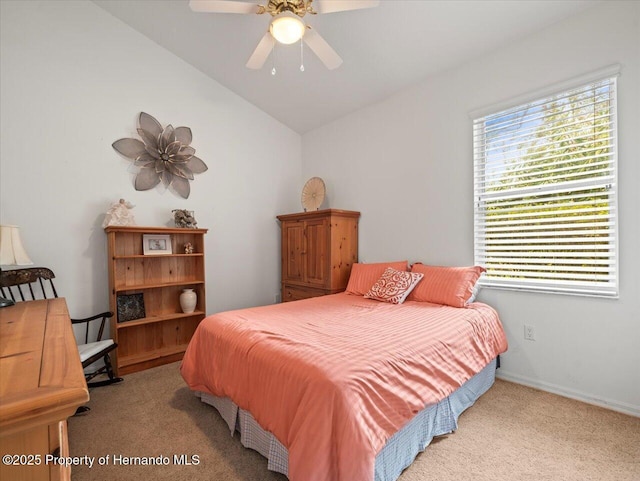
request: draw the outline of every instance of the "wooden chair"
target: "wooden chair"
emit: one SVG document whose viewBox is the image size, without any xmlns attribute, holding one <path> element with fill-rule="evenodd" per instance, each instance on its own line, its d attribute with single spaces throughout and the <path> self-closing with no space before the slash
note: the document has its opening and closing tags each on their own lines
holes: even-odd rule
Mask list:
<svg viewBox="0 0 640 481">
<path fill-rule="evenodd" d="M 109 354 L 117 348 L 117 344 L 111 339 L 102 340 L 106 320 L 113 316 L 113 312 L 105 312 L 83 319 L 71 319 L 72 324 L 84 324 L 84 344 L 78 344 L 78 348 L 82 365 L 85 370 L 85 377 L 89 387 L 95 387 L 107 385 L 123 381 L 121 377 L 115 377 Z M 3 297 L 10 298 L 15 302 L 28 301 L 58 297 L 53 281 L 55 275 L 51 269 L 38 267 L 0 271 L 0 291 Z M 100 324 L 96 340 L 89 343 L 89 328 L 92 322 L 100 320 Z M 101 359 L 104 361 L 104 365 L 94 371 L 89 372 L 85 369 Z M 108 379 L 100 381 L 89 382 L 90 380 L 103 373 L 107 375 Z"/>
</svg>

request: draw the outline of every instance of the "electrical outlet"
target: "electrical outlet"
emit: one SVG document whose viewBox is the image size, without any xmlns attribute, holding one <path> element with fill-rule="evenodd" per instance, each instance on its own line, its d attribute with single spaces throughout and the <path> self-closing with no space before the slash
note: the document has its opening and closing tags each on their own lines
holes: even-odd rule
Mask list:
<svg viewBox="0 0 640 481">
<path fill-rule="evenodd" d="M 281 295 L 282 294 L 278 293 L 274 295 L 275 302 L 276 304 L 281 302 Z"/>
<path fill-rule="evenodd" d="M 536 340 L 534 327 L 529 325 L 524 325 L 524 338 L 527 340 L 535 341 Z"/>
</svg>

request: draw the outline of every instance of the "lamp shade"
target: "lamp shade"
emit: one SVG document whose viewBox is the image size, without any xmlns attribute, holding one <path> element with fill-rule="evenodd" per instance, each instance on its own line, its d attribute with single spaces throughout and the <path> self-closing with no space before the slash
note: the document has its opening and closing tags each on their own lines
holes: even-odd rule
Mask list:
<svg viewBox="0 0 640 481">
<path fill-rule="evenodd" d="M 0 225 L 0 265 L 32 265 L 33 263 L 23 247 L 18 226 L 8 225 Z"/>
<path fill-rule="evenodd" d="M 270 25 L 270 31 L 273 37 L 279 42 L 283 44 L 291 44 L 296 42 L 302 38 L 305 32 L 305 26 L 303 21 L 296 15 L 289 11 L 285 11 L 275 16 Z"/>
</svg>

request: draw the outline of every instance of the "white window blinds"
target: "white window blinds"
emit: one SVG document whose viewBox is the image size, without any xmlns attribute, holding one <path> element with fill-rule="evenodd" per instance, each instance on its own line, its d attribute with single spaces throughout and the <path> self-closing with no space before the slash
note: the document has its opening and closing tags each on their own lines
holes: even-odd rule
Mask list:
<svg viewBox="0 0 640 481">
<path fill-rule="evenodd" d="M 616 130 L 616 77 L 611 77 L 489 115 L 474 119 L 474 184 L 475 204 L 474 229 L 475 263 L 488 269 L 481 282 L 483 286 L 617 297 L 617 279 Z"/>
</svg>

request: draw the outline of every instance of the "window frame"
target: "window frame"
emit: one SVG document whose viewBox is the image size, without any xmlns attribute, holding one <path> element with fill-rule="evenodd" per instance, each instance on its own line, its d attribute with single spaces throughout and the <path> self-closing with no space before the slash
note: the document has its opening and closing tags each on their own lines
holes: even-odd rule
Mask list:
<svg viewBox="0 0 640 481">
<path fill-rule="evenodd" d="M 620 71 L 620 65 L 613 65 L 586 75 L 547 87 L 526 95 L 470 113 L 473 125 L 474 195 L 474 264 L 488 267 L 488 272 L 479 279 L 479 286 L 501 289 L 596 297 L 619 298 L 619 261 L 618 146 L 618 137 L 620 130 L 617 115 L 618 78 Z M 541 267 L 544 260 L 550 261 L 547 275 L 539 274 L 544 279 L 533 279 L 523 275 L 511 278 L 497 274 L 491 275 L 490 265 L 484 265 L 488 257 L 486 245 L 488 236 L 480 227 L 487 228 L 487 199 L 491 197 L 491 189 L 487 188 L 485 167 L 490 164 L 487 153 L 490 149 L 487 145 L 486 119 L 527 107 L 532 104 L 551 105 L 558 96 L 567 95 L 574 90 L 587 87 L 606 80 L 611 80 L 609 95 L 610 105 L 607 118 L 612 127 L 609 134 L 610 160 L 611 182 L 601 182 L 597 174 L 590 177 L 591 181 L 601 189 L 605 188 L 604 193 L 597 194 L 611 211 L 602 218 L 612 219 L 606 239 L 609 252 L 609 269 L 605 272 L 611 278 L 602 282 L 570 280 L 567 274 L 564 281 L 553 280 L 553 275 L 561 272 L 561 267 L 553 271 L 553 255 L 532 255 L 535 251 L 509 255 L 521 263 L 517 267 Z M 531 186 L 520 191 L 504 189 L 505 196 L 543 202 L 557 203 L 557 210 L 563 210 L 562 203 L 552 197 L 558 194 L 558 189 L 550 182 L 543 185 Z M 567 189 L 568 196 L 576 197 L 580 191 L 586 197 L 588 192 L 584 186 Z M 529 163 L 518 171 L 520 176 L 535 164 Z M 516 236 L 504 238 L 513 243 Z M 594 247 L 594 251 L 607 249 Z M 552 168 L 558 168 L 554 160 Z M 532 259 L 530 265 L 524 259 Z M 561 130 L 565 124 L 554 129 Z M 609 185 L 608 195 L 605 185 Z"/>
</svg>

